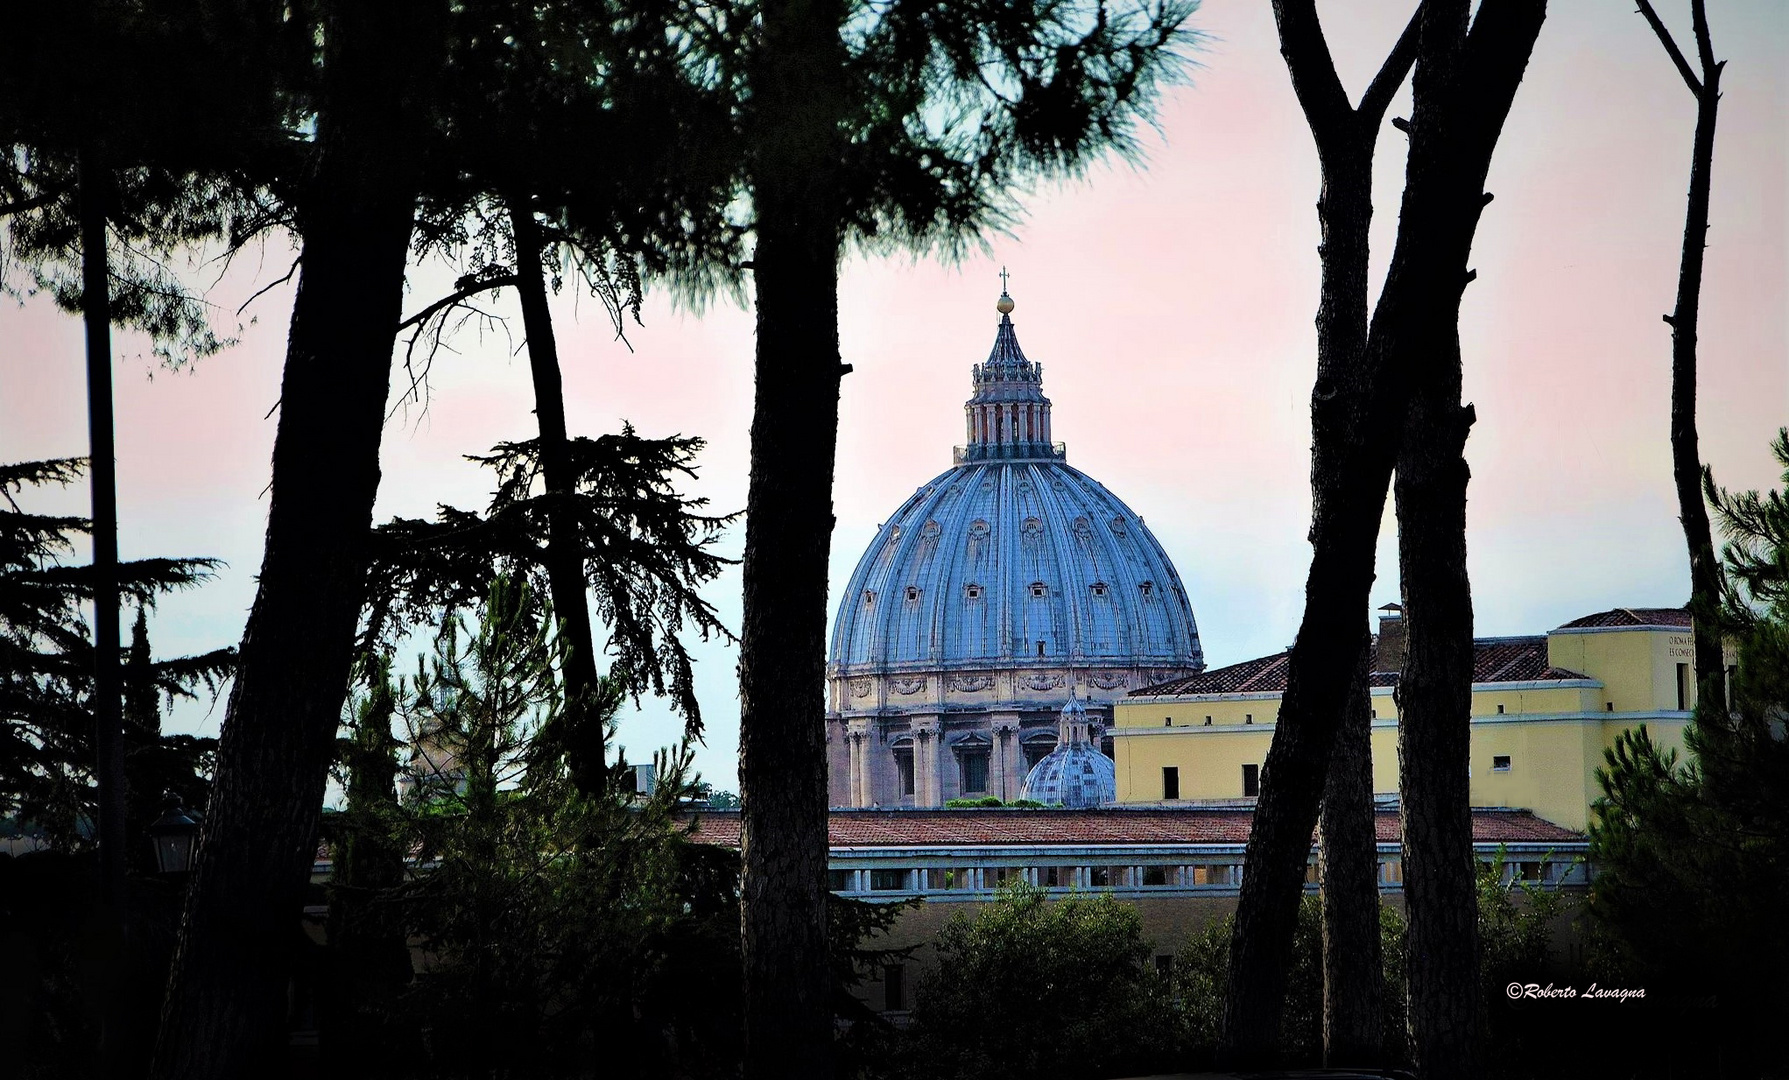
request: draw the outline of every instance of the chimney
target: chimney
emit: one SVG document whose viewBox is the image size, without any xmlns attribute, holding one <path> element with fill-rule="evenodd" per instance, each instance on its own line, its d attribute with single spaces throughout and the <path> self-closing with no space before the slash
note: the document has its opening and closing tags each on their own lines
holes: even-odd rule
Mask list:
<svg viewBox="0 0 1789 1080">
<path fill-rule="evenodd" d="M 1371 669 L 1376 672 L 1400 673 L 1406 657 L 1406 630 L 1402 617 L 1402 608 L 1401 604 L 1391 603 L 1380 608 L 1379 630 Z"/>
</svg>

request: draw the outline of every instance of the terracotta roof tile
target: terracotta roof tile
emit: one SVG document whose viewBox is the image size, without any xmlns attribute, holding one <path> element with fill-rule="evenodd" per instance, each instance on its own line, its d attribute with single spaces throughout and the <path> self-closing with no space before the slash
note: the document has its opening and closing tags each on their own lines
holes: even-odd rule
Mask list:
<svg viewBox="0 0 1789 1080">
<path fill-rule="evenodd" d="M 1246 844 L 1254 811 L 1244 808 L 1106 808 L 1095 810 L 1025 810 L 1003 809 L 927 810 L 832 810 L 829 815 L 829 843 L 833 848 L 849 847 L 959 845 L 1052 845 Z M 1523 810 L 1473 809 L 1473 830 L 1475 843 L 1576 842 L 1584 837 Z M 696 815 L 694 841 L 731 847 L 739 844 L 740 822 L 738 811 L 711 811 Z M 1398 842 L 1400 835 L 1397 812 L 1381 811 L 1375 815 L 1379 842 Z"/>
<path fill-rule="evenodd" d="M 1581 679 L 1587 677 L 1579 673 L 1550 666 L 1547 662 L 1547 638 L 1543 635 L 1519 637 L 1474 640 L 1474 683 Z M 1184 695 L 1261 692 L 1283 693 L 1287 684 L 1288 651 L 1137 690 L 1129 696 L 1179 696 Z M 1372 672 L 1371 683 L 1374 687 L 1394 686 L 1398 680 L 1395 672 Z"/>
<path fill-rule="evenodd" d="M 1560 629 L 1648 626 L 1688 627 L 1692 625 L 1691 616 L 1686 608 L 1616 608 L 1576 619 L 1563 625 Z"/>
</svg>

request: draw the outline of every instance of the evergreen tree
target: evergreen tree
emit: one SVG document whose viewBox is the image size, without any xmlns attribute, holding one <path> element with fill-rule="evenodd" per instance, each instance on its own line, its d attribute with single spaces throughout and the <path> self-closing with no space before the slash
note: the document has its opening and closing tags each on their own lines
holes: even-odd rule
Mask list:
<svg viewBox="0 0 1789 1080">
<path fill-rule="evenodd" d="M 77 537 L 89 529 L 87 518 L 31 513 L 15 497 L 42 483 L 75 483 L 85 464 L 79 460 L 61 460 L 0 465 L 0 638 L 0 814 L 42 830 L 55 850 L 90 849 L 99 802 L 94 777 L 94 664 L 92 639 L 81 609 L 94 592 L 92 568 L 67 563 Z M 233 669 L 234 651 L 223 649 L 196 656 L 156 659 L 149 645 L 145 610 L 161 595 L 202 584 L 219 564 L 206 558 L 128 560 L 120 565 L 121 591 L 140 605 L 132 645 L 121 662 L 129 707 L 127 768 L 132 790 L 126 840 L 130 863 L 149 870 L 149 846 L 143 830 L 161 813 L 162 793 L 174 789 L 193 810 L 204 806 L 212 740 L 160 733 L 159 700 L 215 693 Z"/>
<path fill-rule="evenodd" d="M 1705 472 L 1705 489 L 1726 537 L 1724 566 L 1732 585 L 1723 615 L 1739 658 L 1727 709 L 1701 699 L 1685 735 L 1686 760 L 1658 744 L 1644 727 L 1621 734 L 1597 775 L 1602 790 L 1591 826 L 1591 859 L 1598 868 L 1590 908 L 1606 957 L 1617 972 L 1666 994 L 1716 998 L 1717 1010 L 1697 1018 L 1701 1040 L 1731 1052 L 1737 1076 L 1773 1061 L 1766 1034 L 1786 990 L 1789 943 L 1776 899 L 1789 889 L 1789 740 L 1783 732 L 1789 705 L 1789 430 L 1783 430 L 1772 447 L 1784 470 L 1784 489 L 1767 493 L 1722 491 Z"/>
</svg>

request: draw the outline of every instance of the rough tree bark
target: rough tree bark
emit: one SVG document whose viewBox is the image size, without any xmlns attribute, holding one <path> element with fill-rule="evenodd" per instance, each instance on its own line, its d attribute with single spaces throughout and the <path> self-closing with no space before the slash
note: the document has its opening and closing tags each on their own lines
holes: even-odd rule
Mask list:
<svg viewBox="0 0 1789 1080">
<path fill-rule="evenodd" d="M 1377 1065 L 1384 1050 L 1377 846 L 1370 748 L 1372 714 L 1369 677 L 1371 638 L 1364 639 L 1335 743 L 1324 791 L 1320 823 L 1319 876 L 1322 900 L 1323 1032 L 1323 1062 L 1328 1067 Z"/>
<path fill-rule="evenodd" d="M 1376 545 L 1394 453 L 1387 422 L 1396 415 L 1379 367 L 1367 365 L 1368 303 L 1367 291 L 1372 161 L 1383 113 L 1414 61 L 1417 23 L 1413 18 L 1357 106 L 1351 106 L 1337 76 L 1312 0 L 1275 0 L 1282 52 L 1317 146 L 1324 181 L 1318 208 L 1322 231 L 1317 374 L 1312 397 L 1312 559 L 1305 612 L 1289 664 L 1288 686 L 1264 772 L 1232 943 L 1222 1053 L 1237 1064 L 1263 1064 L 1275 1055 L 1303 874 L 1327 773 L 1333 792 L 1325 810 L 1325 1057 L 1360 1063 L 1377 1055 L 1379 1015 L 1345 1005 L 1377 996 L 1377 913 L 1368 731 L 1343 721 L 1366 703 L 1357 675 Z M 1335 759 L 1343 774 L 1333 774 L 1331 747 L 1341 736 L 1351 743 Z M 1363 859 L 1369 885 L 1358 888 Z"/>
<path fill-rule="evenodd" d="M 278 945 L 291 939 L 314 854 L 320 808 L 351 664 L 354 631 L 363 593 L 394 334 L 397 324 L 416 193 L 410 171 L 416 134 L 439 34 L 439 12 L 430 0 L 330 6 L 325 17 L 324 90 L 318 113 L 315 170 L 299 205 L 304 257 L 290 327 L 273 461 L 265 555 L 219 743 L 215 786 L 186 910 L 152 1073 L 159 1079 L 273 1075 L 283 1033 L 289 958 Z"/>
<path fill-rule="evenodd" d="M 601 718 L 591 716 L 599 679 L 596 665 L 582 549 L 573 500 L 575 479 L 570 461 L 562 378 L 541 260 L 542 236 L 527 195 L 514 195 L 508 202 L 516 254 L 517 284 L 533 382 L 539 433 L 539 457 L 546 494 L 549 531 L 546 564 L 554 616 L 565 651 L 561 664 L 566 686 L 567 756 L 574 783 L 586 794 L 596 794 L 606 787 L 605 729 Z"/>
<path fill-rule="evenodd" d="M 843 5 L 836 0 L 774 0 L 764 6 L 761 35 L 752 63 L 758 153 L 751 172 L 755 214 L 756 378 L 747 515 L 740 670 L 743 883 L 741 901 L 747 1080 L 822 1080 L 830 1077 L 832 1027 L 828 989 L 826 916 L 827 788 L 823 697 L 827 579 L 840 381 L 837 292 L 842 226 L 836 180 L 844 149 L 839 120 L 844 112 Z"/>
<path fill-rule="evenodd" d="M 1287 691 L 1263 777 L 1233 941 L 1221 1055 L 1232 1064 L 1263 1062 L 1273 1055 L 1303 866 L 1358 640 L 1359 624 L 1372 578 L 1373 549 L 1390 473 L 1402 438 L 1409 381 L 1425 364 L 1444 363 L 1449 340 L 1457 351 L 1457 313 L 1471 242 L 1484 201 L 1482 182 L 1544 14 L 1544 0 L 1487 0 L 1467 42 L 1467 0 L 1425 0 L 1419 12 L 1415 64 L 1419 88 L 1416 115 L 1405 125 L 1412 139 L 1398 234 L 1384 287 L 1374 310 L 1361 363 L 1326 384 L 1321 375 L 1313 396 L 1313 563 L 1307 582 L 1307 611 L 1291 656 Z M 1350 425 L 1347 416 L 1366 403 L 1365 419 Z M 1333 455 L 1315 453 L 1326 438 L 1334 438 Z M 1353 430 L 1363 441 L 1351 444 L 1343 435 Z M 1411 956 L 1428 963 L 1413 941 Z"/>
<path fill-rule="evenodd" d="M 1469 27 L 1470 0 L 1426 0 L 1415 73 L 1410 162 L 1402 222 L 1425 240 L 1407 265 L 1413 280 L 1398 293 L 1410 302 L 1386 343 L 1409 394 L 1398 456 L 1396 494 L 1408 653 L 1399 679 L 1401 804 L 1408 931 L 1410 1047 L 1419 1075 L 1471 1080 L 1482 1072 L 1474 858 L 1471 833 L 1468 750 L 1473 659 L 1471 598 L 1466 563 L 1466 439 L 1475 414 L 1461 402 L 1462 357 L 1457 323 L 1464 289 L 1475 275 L 1466 266 L 1480 214 L 1490 197 L 1483 191 L 1491 157 L 1545 16 L 1545 0 L 1485 0 Z"/>
<path fill-rule="evenodd" d="M 1722 596 L 1722 572 L 1712 540 L 1710 522 L 1703 496 L 1696 418 L 1699 306 L 1708 224 L 1713 154 L 1723 62 L 1714 59 L 1704 0 L 1691 0 L 1691 12 L 1701 78 L 1694 72 L 1648 0 L 1639 0 L 1639 9 L 1662 43 L 1697 102 L 1689 191 L 1675 311 L 1664 319 L 1672 328 L 1672 379 L 1670 432 L 1674 481 L 1690 563 L 1697 702 L 1719 715 L 1726 711 L 1723 649 L 1718 617 Z"/>
</svg>

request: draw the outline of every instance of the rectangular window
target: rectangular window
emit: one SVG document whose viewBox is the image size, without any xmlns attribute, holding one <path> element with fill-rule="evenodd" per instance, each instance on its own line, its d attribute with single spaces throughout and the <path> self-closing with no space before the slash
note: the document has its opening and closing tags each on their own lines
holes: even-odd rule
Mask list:
<svg viewBox="0 0 1789 1080">
<path fill-rule="evenodd" d="M 1688 710 L 1689 690 L 1689 664 L 1679 662 L 1676 666 L 1676 681 L 1677 711 L 1684 711 Z"/>
<path fill-rule="evenodd" d="M 1148 866 L 1143 868 L 1143 878 L 1142 885 L 1147 886 L 1164 886 L 1168 884 L 1167 868 L 1162 866 Z"/>
<path fill-rule="evenodd" d="M 1192 884 L 1198 885 L 1222 886 L 1235 884 L 1237 879 L 1234 866 L 1230 865 L 1193 866 Z"/>
<path fill-rule="evenodd" d="M 982 793 L 987 790 L 988 758 L 986 754 L 975 753 L 962 756 L 962 774 L 963 792 L 968 793 Z"/>
<path fill-rule="evenodd" d="M 1505 706 L 1502 704 L 1498 704 L 1497 709 L 1497 714 L 1505 714 Z"/>
<path fill-rule="evenodd" d="M 1248 713 L 1250 714 L 1245 714 L 1245 724 L 1252 724 L 1253 720 L 1252 713 Z"/>
<path fill-rule="evenodd" d="M 1319 868 L 1315 861 L 1307 864 L 1306 873 L 1304 879 L 1306 884 L 1319 884 Z"/>
<path fill-rule="evenodd" d="M 1495 755 L 1492 760 L 1492 772 L 1507 772 L 1511 770 L 1511 757 L 1508 755 Z"/>
<path fill-rule="evenodd" d="M 1089 868 L 1089 882 L 1091 887 L 1101 888 L 1112 886 L 1112 875 L 1108 866 L 1094 866 Z"/>
<path fill-rule="evenodd" d="M 1036 642 L 1036 655 L 1040 657 L 1045 656 L 1045 642 L 1040 640 Z"/>
<path fill-rule="evenodd" d="M 902 869 L 873 869 L 870 874 L 870 886 L 873 891 L 906 891 L 909 887 L 910 870 Z"/>
<path fill-rule="evenodd" d="M 1259 795 L 1259 766 L 1255 764 L 1243 764 L 1242 769 L 1242 776 L 1243 796 L 1248 797 L 1255 797 Z"/>
<path fill-rule="evenodd" d="M 913 756 L 911 752 L 896 752 L 895 757 L 900 786 L 900 793 L 905 796 L 911 796 L 915 794 L 915 772 Z"/>
<path fill-rule="evenodd" d="M 828 869 L 829 889 L 835 892 L 842 892 L 851 891 L 853 872 L 849 870 Z"/>
<path fill-rule="evenodd" d="M 1544 881 L 1545 869 L 1545 864 L 1541 862 L 1520 862 L 1515 865 L 1515 877 L 1522 882 L 1537 883 Z"/>
<path fill-rule="evenodd" d="M 1609 700 L 1606 704 L 1606 711 L 1612 713 L 1615 711 L 1615 703 Z"/>
<path fill-rule="evenodd" d="M 1171 716 L 1164 718 L 1164 727 L 1170 727 L 1174 724 Z"/>
<path fill-rule="evenodd" d="M 1401 859 L 1391 858 L 1380 861 L 1378 865 L 1379 875 L 1379 880 L 1382 885 L 1400 885 L 1402 881 L 1402 868 Z"/>
<path fill-rule="evenodd" d="M 1163 800 L 1178 800 L 1180 796 L 1180 789 L 1178 767 L 1164 767 L 1162 771 L 1163 775 Z"/>
<path fill-rule="evenodd" d="M 889 964 L 884 966 L 884 997 L 885 1011 L 903 1011 L 908 1007 L 905 1000 L 904 971 L 904 964 Z"/>
</svg>

